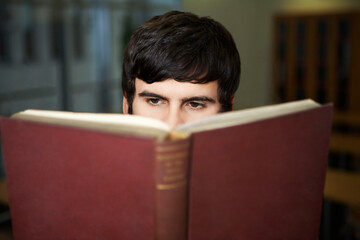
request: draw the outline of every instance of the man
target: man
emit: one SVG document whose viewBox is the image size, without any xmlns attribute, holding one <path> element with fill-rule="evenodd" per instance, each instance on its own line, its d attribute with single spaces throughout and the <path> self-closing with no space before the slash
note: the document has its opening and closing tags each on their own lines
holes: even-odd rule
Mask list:
<svg viewBox="0 0 360 240">
<path fill-rule="evenodd" d="M 128 114 L 134 114 L 158 119 L 163 121 L 173 128 L 180 124 L 213 115 L 218 113 L 232 110 L 234 95 L 238 87 L 240 78 L 240 58 L 235 44 L 230 33 L 219 23 L 209 18 L 201 17 L 188 13 L 173 11 L 152 18 L 136 29 L 131 38 L 125 50 L 124 56 L 122 85 L 124 94 L 123 105 L 123 113 Z"/>
</svg>

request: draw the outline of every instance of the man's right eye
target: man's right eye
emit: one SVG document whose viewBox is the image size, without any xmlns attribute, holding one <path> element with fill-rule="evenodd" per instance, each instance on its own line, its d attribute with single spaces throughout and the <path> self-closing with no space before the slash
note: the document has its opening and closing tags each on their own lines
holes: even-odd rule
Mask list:
<svg viewBox="0 0 360 240">
<path fill-rule="evenodd" d="M 156 106 L 161 104 L 162 102 L 162 100 L 158 98 L 148 98 L 146 101 L 150 104 Z"/>
</svg>

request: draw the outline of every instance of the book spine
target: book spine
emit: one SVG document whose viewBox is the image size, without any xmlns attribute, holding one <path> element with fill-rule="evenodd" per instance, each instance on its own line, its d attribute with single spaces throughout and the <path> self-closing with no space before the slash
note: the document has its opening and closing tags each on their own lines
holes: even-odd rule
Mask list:
<svg viewBox="0 0 360 240">
<path fill-rule="evenodd" d="M 306 55 L 307 47 L 306 42 L 307 26 L 304 20 L 300 20 L 297 24 L 296 31 L 297 36 L 296 57 L 296 95 L 295 99 L 297 100 L 305 98 L 305 89 L 306 67 Z"/>
<path fill-rule="evenodd" d="M 328 57 L 329 39 L 329 28 L 328 23 L 325 19 L 321 19 L 318 23 L 318 56 L 317 61 L 318 59 L 317 66 L 317 89 L 316 98 L 318 102 L 323 103 L 327 102 L 326 87 L 328 81 L 327 68 L 329 64 L 328 63 L 329 55 Z"/>
<path fill-rule="evenodd" d="M 340 19 L 338 25 L 339 42 L 338 43 L 338 65 L 337 88 L 337 102 L 336 100 L 337 105 L 336 107 L 340 110 L 347 110 L 348 104 L 347 93 L 349 81 L 349 77 L 350 55 L 351 51 L 350 38 L 350 34 L 351 28 L 350 23 L 348 19 Z"/>
<path fill-rule="evenodd" d="M 155 240 L 184 240 L 187 238 L 188 198 L 188 183 L 190 139 L 185 139 L 173 141 L 157 143 L 156 152 L 155 177 L 156 201 L 156 208 L 155 223 L 156 227 L 155 234 Z"/>
</svg>

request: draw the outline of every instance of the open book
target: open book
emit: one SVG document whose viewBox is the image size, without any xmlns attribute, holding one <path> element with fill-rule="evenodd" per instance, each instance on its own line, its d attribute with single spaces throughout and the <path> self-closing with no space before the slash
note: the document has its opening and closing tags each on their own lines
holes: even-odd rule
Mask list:
<svg viewBox="0 0 360 240">
<path fill-rule="evenodd" d="M 225 113 L 181 125 L 172 130 L 163 122 L 138 116 L 115 114 L 78 113 L 54 111 L 28 110 L 1 119 L 1 131 L 13 228 L 15 239 L 69 239 L 159 239 L 316 239 L 318 235 L 331 123 L 332 105 L 321 105 L 311 100 L 293 102 Z"/>
</svg>

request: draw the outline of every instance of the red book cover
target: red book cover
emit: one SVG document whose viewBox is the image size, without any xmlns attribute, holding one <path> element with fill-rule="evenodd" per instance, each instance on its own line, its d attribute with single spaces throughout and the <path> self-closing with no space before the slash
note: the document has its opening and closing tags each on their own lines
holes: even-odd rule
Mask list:
<svg viewBox="0 0 360 240">
<path fill-rule="evenodd" d="M 2 136 L 13 231 L 15 240 L 74 239 L 151 239 L 154 235 L 154 180 L 153 173 L 155 153 L 155 141 L 147 138 L 132 137 L 66 127 L 35 123 L 20 120 L 2 119 Z"/>
<path fill-rule="evenodd" d="M 196 133 L 192 135 L 192 155 L 189 197 L 189 240 L 238 239 L 318 239 L 322 202 L 330 135 L 332 107 L 328 105 L 320 108 L 238 126 L 218 130 Z"/>
</svg>

